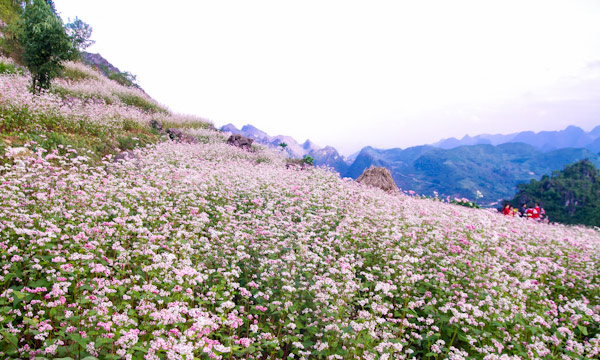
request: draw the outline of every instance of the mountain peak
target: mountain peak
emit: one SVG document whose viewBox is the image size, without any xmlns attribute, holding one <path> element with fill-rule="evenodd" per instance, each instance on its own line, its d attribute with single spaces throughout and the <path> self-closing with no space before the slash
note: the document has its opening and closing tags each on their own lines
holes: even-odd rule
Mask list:
<svg viewBox="0 0 600 360">
<path fill-rule="evenodd" d="M 225 125 L 220 128 L 223 131 L 225 131 L 233 133 L 239 133 L 240 131 L 236 126 L 230 123 Z"/>
<path fill-rule="evenodd" d="M 243 132 L 245 136 L 252 138 L 257 139 L 263 138 L 270 139 L 269 135 L 265 132 L 249 124 L 247 124 L 242 127 L 241 132 Z"/>
<path fill-rule="evenodd" d="M 307 139 L 302 145 L 302 148 L 310 152 L 311 151 L 317 150 L 321 148 L 313 142 L 311 140 Z"/>
</svg>

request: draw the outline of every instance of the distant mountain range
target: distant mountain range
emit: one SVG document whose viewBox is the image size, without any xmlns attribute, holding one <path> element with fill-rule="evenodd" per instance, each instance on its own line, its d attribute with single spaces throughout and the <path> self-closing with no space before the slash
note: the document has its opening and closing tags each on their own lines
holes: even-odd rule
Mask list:
<svg viewBox="0 0 600 360">
<path fill-rule="evenodd" d="M 451 149 L 444 149 L 427 146 L 412 147 L 404 150 L 398 149 L 380 150 L 368 147 L 362 150 L 345 175 L 354 178 L 360 175 L 363 170 L 371 166 L 384 166 L 390 170 L 396 183 L 401 189 L 414 191 L 420 194 L 431 195 L 437 192 L 442 196 L 463 197 L 473 200 L 478 189 L 484 196 L 480 203 L 489 206 L 494 205 L 500 200 L 514 196 L 517 184 L 542 177 L 562 168 L 566 165 L 587 158 L 596 166 L 600 166 L 600 156 L 587 149 L 566 148 L 545 152 L 525 143 L 507 143 L 495 146 L 487 144 L 462 146 Z"/>
<path fill-rule="evenodd" d="M 529 131 L 522 132 L 505 135 L 499 134 L 494 135 L 486 134 L 479 135 L 472 137 L 466 134 L 462 139 L 450 138 L 444 139 L 432 145 L 433 146 L 445 149 L 451 149 L 459 146 L 485 144 L 496 145 L 519 142 L 531 145 L 542 151 L 549 151 L 564 148 L 585 148 L 594 152 L 600 152 L 600 125 L 589 132 L 587 132 L 576 126 L 568 126 L 566 129 L 558 131 L 543 131 L 536 133 Z"/>
<path fill-rule="evenodd" d="M 221 131 L 229 132 L 235 134 L 239 134 L 252 139 L 259 143 L 275 149 L 281 149 L 280 144 L 285 142 L 286 146 L 284 150 L 290 158 L 302 158 L 306 155 L 311 156 L 314 160 L 315 165 L 320 166 L 328 166 L 332 167 L 342 175 L 348 170 L 349 165 L 344 158 L 335 148 L 328 146 L 322 148 L 317 145 L 308 139 L 303 143 L 299 143 L 292 137 L 283 135 L 271 136 L 265 132 L 251 125 L 245 125 L 240 129 L 231 124 L 228 124 L 221 127 Z"/>
<path fill-rule="evenodd" d="M 290 157 L 300 158 L 306 155 L 313 157 L 316 165 L 327 165 L 339 172 L 342 177 L 358 178 L 364 170 L 372 166 L 382 166 L 388 168 L 399 188 L 430 196 L 436 193 L 440 196 L 463 197 L 474 199 L 477 191 L 483 192 L 484 198 L 479 200 L 482 205 L 491 206 L 496 205 L 500 200 L 514 197 L 517 184 L 540 178 L 577 161 L 588 159 L 596 166 L 600 166 L 600 125 L 588 133 L 573 125 L 562 131 L 524 132 L 507 135 L 481 135 L 460 139 L 445 139 L 433 145 L 416 146 L 405 149 L 378 149 L 368 146 L 347 159 L 340 155 L 335 148 L 328 146 L 322 148 L 308 140 L 300 144 L 291 137 L 281 135 L 273 137 L 249 124 L 239 129 L 230 124 L 220 128 L 224 131 L 241 134 L 269 147 L 278 148 L 281 141 L 287 144 L 285 150 Z"/>
</svg>

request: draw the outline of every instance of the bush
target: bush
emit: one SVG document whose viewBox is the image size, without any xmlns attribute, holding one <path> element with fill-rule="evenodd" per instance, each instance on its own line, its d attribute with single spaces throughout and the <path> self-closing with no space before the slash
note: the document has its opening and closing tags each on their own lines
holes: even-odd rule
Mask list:
<svg viewBox="0 0 600 360">
<path fill-rule="evenodd" d="M 121 136 L 117 138 L 117 141 L 119 149 L 124 150 L 131 150 L 135 148 L 139 145 L 139 139 L 135 137 L 127 136 Z"/>
<path fill-rule="evenodd" d="M 16 74 L 23 75 L 23 70 L 15 65 L 10 63 L 7 63 L 0 61 L 0 75 L 3 74 Z"/>
</svg>

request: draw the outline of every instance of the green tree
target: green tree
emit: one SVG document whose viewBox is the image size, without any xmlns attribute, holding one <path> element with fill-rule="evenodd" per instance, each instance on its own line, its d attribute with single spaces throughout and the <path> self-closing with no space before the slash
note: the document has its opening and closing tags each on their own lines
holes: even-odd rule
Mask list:
<svg viewBox="0 0 600 360">
<path fill-rule="evenodd" d="M 0 0 L 0 53 L 8 57 L 13 57 L 17 62 L 21 62 L 22 48 L 19 42 L 19 29 L 18 22 L 23 11 L 24 2 L 25 0 L 18 1 L 12 0 Z"/>
<path fill-rule="evenodd" d="M 92 28 L 90 25 L 84 22 L 80 19 L 76 17 L 73 21 L 66 24 L 66 32 L 70 39 L 77 56 L 78 57 L 80 56 L 80 52 L 84 50 L 96 42 L 91 40 Z"/>
<path fill-rule="evenodd" d="M 23 60 L 30 71 L 32 75 L 32 93 L 38 93 L 43 89 L 48 89 L 53 78 L 57 77 L 62 69 L 62 62 L 71 58 L 73 53 L 73 47 L 71 42 L 65 31 L 62 21 L 54 12 L 50 6 L 43 0 L 35 0 L 27 4 L 22 19 L 22 30 L 20 36 L 20 42 L 24 49 Z"/>
</svg>

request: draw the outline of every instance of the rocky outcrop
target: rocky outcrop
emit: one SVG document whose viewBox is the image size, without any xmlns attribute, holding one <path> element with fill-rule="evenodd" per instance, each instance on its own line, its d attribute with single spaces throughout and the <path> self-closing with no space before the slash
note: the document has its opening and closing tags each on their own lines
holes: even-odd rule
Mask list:
<svg viewBox="0 0 600 360">
<path fill-rule="evenodd" d="M 239 134 L 234 134 L 229 137 L 227 141 L 227 144 L 243 149 L 247 151 L 251 151 L 252 149 L 252 144 L 254 140 L 250 138 L 245 137 Z"/>
<path fill-rule="evenodd" d="M 227 124 L 220 128 L 223 132 L 228 132 L 232 134 L 239 134 L 248 138 L 253 139 L 255 143 L 261 144 L 273 149 L 276 149 L 287 155 L 287 157 L 292 158 L 301 159 L 312 152 L 320 149 L 321 148 L 308 139 L 303 144 L 299 144 L 293 137 L 284 135 L 270 136 L 265 132 L 251 125 L 244 125 L 240 130 L 232 124 Z M 287 144 L 284 148 L 279 145 L 283 143 Z M 332 166 L 331 164 L 327 164 L 325 165 Z"/>
<path fill-rule="evenodd" d="M 163 131 L 163 125 L 161 121 L 154 119 L 153 118 L 150 122 L 150 127 L 156 130 L 160 133 Z"/>
<path fill-rule="evenodd" d="M 121 73 L 121 71 L 109 62 L 99 54 L 90 53 L 86 52 L 82 52 L 82 58 L 84 63 L 93 66 L 101 72 L 107 77 L 111 74 L 117 73 Z"/>
<path fill-rule="evenodd" d="M 138 154 L 137 154 L 132 150 L 128 150 L 120 152 L 114 157 L 113 162 L 125 161 L 136 160 L 140 160 L 140 158 Z"/>
<path fill-rule="evenodd" d="M 306 170 L 313 169 L 314 165 L 308 162 L 304 159 L 287 159 L 285 165 L 286 169 Z"/>
<path fill-rule="evenodd" d="M 395 183 L 393 179 L 389 170 L 385 168 L 381 167 L 371 167 L 363 172 L 360 177 L 356 181 L 359 183 L 369 186 L 379 188 L 387 192 L 394 192 L 399 190 Z"/>
<path fill-rule="evenodd" d="M 197 140 L 193 137 L 187 134 L 183 133 L 180 129 L 174 128 L 169 128 L 165 131 L 171 140 L 179 142 L 192 143 L 197 143 Z"/>
</svg>

